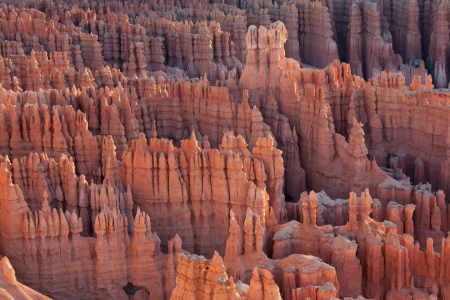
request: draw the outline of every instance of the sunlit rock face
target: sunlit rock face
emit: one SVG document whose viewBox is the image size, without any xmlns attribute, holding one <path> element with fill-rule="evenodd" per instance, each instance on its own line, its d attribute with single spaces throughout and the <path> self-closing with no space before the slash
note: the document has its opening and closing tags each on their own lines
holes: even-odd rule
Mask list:
<svg viewBox="0 0 450 300">
<path fill-rule="evenodd" d="M 289 299 L 450 299 L 450 210 L 447 196 L 450 192 L 449 55 L 449 4 L 443 0 L 418 1 L 332 0 L 311 1 L 219 0 L 81 1 L 77 0 L 5 1 L 0 2 L 0 298 L 11 299 Z"/>
</svg>

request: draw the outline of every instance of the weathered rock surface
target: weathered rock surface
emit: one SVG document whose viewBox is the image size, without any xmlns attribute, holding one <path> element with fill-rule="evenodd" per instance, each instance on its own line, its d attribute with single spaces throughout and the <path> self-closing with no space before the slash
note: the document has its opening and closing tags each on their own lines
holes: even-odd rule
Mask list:
<svg viewBox="0 0 450 300">
<path fill-rule="evenodd" d="M 7 299 L 180 299 L 446 299 L 450 297 L 449 253 L 450 137 L 449 87 L 449 4 L 447 0 L 359 0 L 290 1 L 244 0 L 56 1 L 0 1 L 0 281 L 0 297 Z"/>
<path fill-rule="evenodd" d="M 14 270 L 10 262 L 7 257 L 3 257 L 0 262 L 1 273 L 0 276 L 0 295 L 5 299 L 51 299 L 33 290 L 17 281 Z"/>
</svg>

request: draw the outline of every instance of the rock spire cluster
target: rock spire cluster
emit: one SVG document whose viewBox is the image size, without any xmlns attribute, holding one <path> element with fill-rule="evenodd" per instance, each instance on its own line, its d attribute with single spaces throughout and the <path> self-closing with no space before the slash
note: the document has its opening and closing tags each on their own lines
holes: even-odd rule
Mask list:
<svg viewBox="0 0 450 300">
<path fill-rule="evenodd" d="M 249 300 L 352 299 L 449 299 L 450 295 L 450 113 L 449 21 L 449 0 L 319 0 L 149 0 L 109 1 L 69 0 L 3 1 L 0 5 L 0 299 L 245 299 Z"/>
</svg>

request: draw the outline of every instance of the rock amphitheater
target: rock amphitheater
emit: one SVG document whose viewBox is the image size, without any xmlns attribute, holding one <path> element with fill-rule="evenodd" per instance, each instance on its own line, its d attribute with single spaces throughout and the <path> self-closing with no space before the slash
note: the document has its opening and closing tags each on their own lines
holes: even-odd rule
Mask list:
<svg viewBox="0 0 450 300">
<path fill-rule="evenodd" d="M 450 0 L 13 0 L 0 0 L 0 299 L 267 300 L 387 299 L 416 300 L 450 299 Z"/>
</svg>

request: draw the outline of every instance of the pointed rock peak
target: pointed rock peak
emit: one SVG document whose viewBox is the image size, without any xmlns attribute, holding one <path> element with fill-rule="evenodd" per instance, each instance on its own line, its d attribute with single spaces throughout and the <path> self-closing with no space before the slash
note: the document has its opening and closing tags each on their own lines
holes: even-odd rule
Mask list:
<svg viewBox="0 0 450 300">
<path fill-rule="evenodd" d="M 229 232 L 237 235 L 241 233 L 241 227 L 239 225 L 237 220 L 236 220 L 234 212 L 231 209 L 230 214 L 230 223 Z"/>
<path fill-rule="evenodd" d="M 253 217 L 254 215 L 251 209 L 249 208 L 247 208 L 246 214 L 246 218 L 244 224 L 244 228 L 253 228 Z"/>
<path fill-rule="evenodd" d="M 78 222 L 78 218 L 76 213 L 75 210 L 74 210 L 70 216 L 70 223 L 71 227 L 76 227 L 76 226 Z"/>
<path fill-rule="evenodd" d="M 29 223 L 27 214 L 25 213 L 23 218 L 22 225 L 22 233 L 25 235 L 23 236 L 27 236 L 27 235 L 29 231 Z"/>
<path fill-rule="evenodd" d="M 247 105 L 248 105 L 249 95 L 249 93 L 247 89 L 244 89 L 243 91 L 242 100 L 242 104 Z"/>
<path fill-rule="evenodd" d="M 47 224 L 44 216 L 44 212 L 43 211 L 39 211 L 38 217 L 39 219 L 38 231 L 42 236 L 46 236 L 47 232 Z"/>
<path fill-rule="evenodd" d="M 195 133 L 194 129 L 193 131 L 192 129 L 190 139 L 192 142 L 197 143 L 197 139 Z"/>
<path fill-rule="evenodd" d="M 69 231 L 69 225 L 68 225 L 66 217 L 62 209 L 60 209 L 59 212 L 60 219 L 61 231 L 61 235 L 67 235 Z"/>
<path fill-rule="evenodd" d="M 173 249 L 175 253 L 180 253 L 181 251 L 182 240 L 181 239 L 179 235 L 177 233 L 173 239 L 172 238 L 173 245 Z"/>
<path fill-rule="evenodd" d="M 147 140 L 144 133 L 140 133 L 139 136 L 138 142 L 139 148 L 141 148 L 143 150 L 147 148 L 148 146 Z"/>
<path fill-rule="evenodd" d="M 251 219 L 249 218 L 253 218 L 254 214 L 250 208 L 247 208 L 246 214 L 246 218 Z"/>
<path fill-rule="evenodd" d="M 367 188 L 364 190 L 365 198 L 368 202 L 372 203 L 372 198 L 371 196 L 368 188 Z"/>
<path fill-rule="evenodd" d="M 217 251 L 214 251 L 214 254 L 210 262 L 213 265 L 223 265 L 224 263 L 223 259 Z"/>
<path fill-rule="evenodd" d="M 269 217 L 269 225 L 270 225 L 274 226 L 278 224 L 278 221 L 275 215 L 275 213 L 273 209 L 274 208 L 270 208 Z"/>
<path fill-rule="evenodd" d="M 257 267 L 256 266 L 253 270 L 253 278 L 251 279 L 255 279 L 259 278 L 259 268 Z"/>
<path fill-rule="evenodd" d="M 362 129 L 363 125 L 364 124 L 359 122 L 355 119 L 357 118 L 353 118 L 352 122 L 353 126 L 354 126 L 359 129 Z"/>
<path fill-rule="evenodd" d="M 44 208 L 45 208 L 49 207 L 48 198 L 47 190 L 44 190 L 43 196 L 44 200 L 42 206 Z"/>
<path fill-rule="evenodd" d="M 230 221 L 234 219 L 235 221 L 235 215 L 233 209 L 231 209 L 230 212 Z"/>
<path fill-rule="evenodd" d="M 139 206 L 138 206 L 136 214 L 136 218 L 141 217 L 141 211 Z"/>
<path fill-rule="evenodd" d="M 19 162 L 17 158 L 14 158 L 13 161 L 12 165 L 14 169 L 16 169 L 20 167 Z"/>
<path fill-rule="evenodd" d="M 434 89 L 434 85 L 432 83 L 432 77 L 430 73 L 427 78 L 427 83 L 426 88 L 427 90 L 431 90 Z"/>
<path fill-rule="evenodd" d="M 2 274 L 4 275 L 9 285 L 16 285 L 17 281 L 15 274 L 15 272 L 8 258 L 5 255 L 0 262 L 0 266 Z"/>
<path fill-rule="evenodd" d="M 206 150 L 210 150 L 211 148 L 210 149 L 210 144 L 208 138 L 208 136 L 206 135 L 204 136 L 203 137 L 203 149 Z"/>
<path fill-rule="evenodd" d="M 167 160 L 169 167 L 170 170 L 174 170 L 178 168 L 178 163 L 176 158 L 174 152 L 170 152 L 168 156 L 168 160 Z"/>
<path fill-rule="evenodd" d="M 149 215 L 147 213 L 146 215 L 144 211 L 142 214 L 143 214 L 143 218 L 145 218 L 145 223 L 147 230 L 151 232 L 151 220 Z"/>
</svg>

